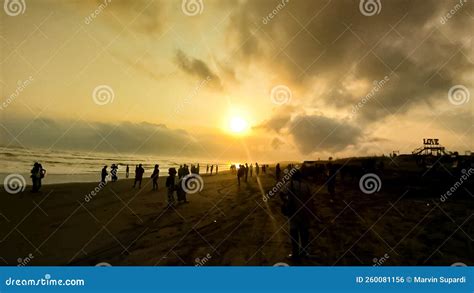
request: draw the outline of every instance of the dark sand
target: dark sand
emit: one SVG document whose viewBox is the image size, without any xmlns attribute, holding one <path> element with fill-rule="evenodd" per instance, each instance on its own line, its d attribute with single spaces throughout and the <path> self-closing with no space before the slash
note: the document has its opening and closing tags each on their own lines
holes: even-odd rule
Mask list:
<svg viewBox="0 0 474 293">
<path fill-rule="evenodd" d="M 161 177 L 159 192 L 152 192 L 150 179 L 144 179 L 142 189 L 131 189 L 132 181 L 126 180 L 110 183 L 97 195 L 88 202 L 84 201 L 85 196 L 96 187 L 97 183 L 81 183 L 44 185 L 40 194 L 33 194 L 27 191 L 14 195 L 7 194 L 2 187 L 0 197 L 0 264 L 15 265 L 28 258 L 27 265 L 94 265 L 104 262 L 114 265 L 236 265 L 272 265 L 283 262 L 293 265 L 373 265 L 377 261 L 386 265 L 450 265 L 459 261 L 471 265 L 474 258 L 473 241 L 474 222 L 472 198 L 452 198 L 442 204 L 438 199 L 443 190 L 428 197 L 417 196 L 403 183 L 385 181 L 380 193 L 368 196 L 359 190 L 357 181 L 338 182 L 336 202 L 330 203 L 326 187 L 316 184 L 311 185 L 315 194 L 313 207 L 314 217 L 311 223 L 311 258 L 297 261 L 288 260 L 286 256 L 291 250 L 286 219 L 280 212 L 280 201 L 278 197 L 264 203 L 255 176 L 238 188 L 235 175 L 227 174 L 204 176 L 203 192 L 187 195 L 190 203 L 166 209 L 166 191 Z M 269 190 L 276 182 L 271 175 L 261 175 L 260 180 L 263 190 Z"/>
</svg>

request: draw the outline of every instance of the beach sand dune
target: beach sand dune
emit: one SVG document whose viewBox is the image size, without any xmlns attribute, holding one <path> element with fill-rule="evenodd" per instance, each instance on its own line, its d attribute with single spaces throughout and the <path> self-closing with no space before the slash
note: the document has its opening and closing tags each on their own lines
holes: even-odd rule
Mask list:
<svg viewBox="0 0 474 293">
<path fill-rule="evenodd" d="M 255 177 L 238 187 L 235 175 L 227 173 L 214 176 L 205 176 L 202 192 L 188 195 L 189 204 L 184 204 L 171 208 L 167 208 L 164 178 L 160 178 L 158 193 L 151 190 L 151 182 L 146 178 L 141 189 L 132 189 L 132 180 L 121 180 L 109 183 L 94 196 L 90 193 L 98 187 L 98 183 L 80 183 L 45 185 L 40 194 L 32 194 L 27 190 L 14 196 L 2 190 L 0 197 L 0 263 L 7 265 L 95 265 L 101 263 L 117 265 L 272 265 L 282 262 L 292 265 L 450 265 L 457 262 L 469 263 L 474 258 L 472 204 L 471 199 L 454 199 L 441 203 L 435 200 L 439 193 L 430 198 L 414 196 L 398 184 L 386 184 L 379 193 L 370 195 L 361 193 L 356 182 L 347 181 L 337 186 L 337 199 L 331 203 L 326 188 L 318 183 L 311 186 L 315 194 L 312 207 L 310 258 L 296 261 L 285 258 L 291 249 L 286 219 L 280 212 L 281 204 L 278 197 L 263 202 L 262 195 L 275 185 L 275 179 L 269 175 L 261 175 L 258 183 Z"/>
</svg>

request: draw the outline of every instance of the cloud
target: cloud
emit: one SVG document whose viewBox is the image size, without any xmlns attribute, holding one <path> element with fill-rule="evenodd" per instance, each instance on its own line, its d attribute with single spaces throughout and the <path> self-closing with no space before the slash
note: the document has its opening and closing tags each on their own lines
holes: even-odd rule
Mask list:
<svg viewBox="0 0 474 293">
<path fill-rule="evenodd" d="M 257 127 L 259 128 L 271 130 L 279 134 L 286 135 L 292 138 L 296 146 L 301 153 L 306 155 L 318 152 L 336 152 L 341 151 L 352 145 L 355 145 L 363 135 L 362 129 L 349 123 L 348 121 L 343 121 L 319 115 L 312 115 L 302 114 L 294 115 L 293 119 L 289 113 L 286 115 L 279 113 Z M 282 146 L 284 141 L 279 138 L 275 138 L 272 142 L 272 146 L 276 149 Z"/>
<path fill-rule="evenodd" d="M 100 11 L 101 13 L 98 18 L 106 17 L 107 21 L 103 21 L 103 23 L 111 26 L 121 32 L 123 31 L 123 25 L 127 26 L 127 29 L 146 35 L 153 35 L 161 33 L 163 28 L 167 21 L 165 12 L 166 6 L 166 1 L 156 0 L 152 1 L 142 0 L 136 0 L 132 1 L 126 0 L 111 0 L 110 2 L 106 0 L 81 0 L 73 3 L 86 11 L 88 14 L 95 13 L 95 11 Z M 115 21 L 117 18 L 121 20 L 120 22 Z"/>
<path fill-rule="evenodd" d="M 197 77 L 202 80 L 210 79 L 211 80 L 210 84 L 219 89 L 222 89 L 222 86 L 220 78 L 216 74 L 212 72 L 208 65 L 203 61 L 199 59 L 194 58 L 187 56 L 182 50 L 176 50 L 175 61 L 179 68 L 189 75 Z"/>
<path fill-rule="evenodd" d="M 4 127 L 0 129 L 0 136 L 4 138 L 6 143 L 28 147 L 49 149 L 80 150 L 115 153 L 157 154 L 183 156 L 193 154 L 203 154 L 196 145 L 196 139 L 184 130 L 178 129 L 171 129 L 162 124 L 121 122 L 116 124 L 78 121 L 53 120 L 48 118 L 37 118 L 31 121 L 27 119 L 9 119 L 1 120 Z"/>
<path fill-rule="evenodd" d="M 460 1 L 406 0 L 382 1 L 381 14 L 370 17 L 364 16 L 359 10 L 359 1 L 290 1 L 283 8 L 275 10 L 278 0 L 244 1 L 242 6 L 234 10 L 228 30 L 230 35 L 237 37 L 236 46 L 242 45 L 234 57 L 263 64 L 277 72 L 279 76 L 289 78 L 288 83 L 307 90 L 306 95 L 311 95 L 312 86 L 315 80 L 322 81 L 328 86 L 313 97 L 312 104 L 324 103 L 338 111 L 349 113 L 352 106 L 371 90 L 373 82 L 390 75 L 390 81 L 357 115 L 358 122 L 365 125 L 380 121 L 387 116 L 396 113 L 401 114 L 414 107 L 444 99 L 450 87 L 456 84 L 463 84 L 469 88 L 474 88 L 472 79 L 468 74 L 474 70 L 473 57 L 470 43 L 472 36 L 468 28 L 473 26 L 474 22 L 467 12 L 469 7 L 467 3 L 443 25 L 440 21 L 441 16 L 449 12 Z M 366 84 L 365 91 L 358 93 L 351 88 L 355 84 Z M 279 12 L 264 25 L 261 19 L 273 11 Z"/>
<path fill-rule="evenodd" d="M 318 115 L 300 115 L 291 121 L 289 126 L 290 134 L 293 138 L 299 150 L 304 154 L 309 154 L 324 151 L 336 152 L 344 150 L 348 146 L 356 144 L 363 134 L 361 129 L 346 122 L 342 122 L 334 119 Z"/>
</svg>

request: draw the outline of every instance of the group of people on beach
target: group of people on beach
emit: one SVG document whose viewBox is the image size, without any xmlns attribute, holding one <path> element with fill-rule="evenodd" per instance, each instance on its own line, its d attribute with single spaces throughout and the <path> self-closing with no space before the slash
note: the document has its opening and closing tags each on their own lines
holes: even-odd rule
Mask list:
<svg viewBox="0 0 474 293">
<path fill-rule="evenodd" d="M 239 164 L 238 167 L 234 164 L 233 163 L 230 167 L 231 172 L 237 175 L 237 179 L 238 185 L 239 187 L 241 185 L 241 181 L 248 182 L 248 176 L 252 177 L 254 168 L 253 164 L 248 165 L 248 163 L 244 163 L 246 164 Z M 269 167 L 269 165 L 263 164 L 260 166 L 256 161 L 255 166 L 255 172 L 256 176 L 260 176 L 260 172 L 261 170 L 263 174 L 266 174 Z"/>
<path fill-rule="evenodd" d="M 214 165 L 209 165 L 209 163 L 206 167 L 206 174 L 208 174 L 213 175 Z M 215 168 L 215 172 L 216 176 L 218 173 L 219 167 L 216 163 Z M 210 174 L 209 172 L 210 170 Z"/>
</svg>

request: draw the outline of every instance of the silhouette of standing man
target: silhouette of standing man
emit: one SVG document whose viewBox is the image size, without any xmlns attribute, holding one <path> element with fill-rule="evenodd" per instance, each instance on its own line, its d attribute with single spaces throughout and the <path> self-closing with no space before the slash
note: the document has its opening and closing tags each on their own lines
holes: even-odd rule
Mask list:
<svg viewBox="0 0 474 293">
<path fill-rule="evenodd" d="M 151 176 L 153 185 L 152 189 L 153 191 L 158 190 L 158 186 L 159 170 L 159 165 L 156 164 L 154 168 L 154 170 Z"/>
<path fill-rule="evenodd" d="M 282 210 L 283 214 L 289 218 L 290 230 L 290 235 L 292 247 L 292 253 L 288 255 L 291 258 L 296 258 L 308 256 L 307 248 L 309 241 L 309 234 L 310 208 L 309 210 L 311 195 L 309 185 L 304 182 L 302 174 L 298 169 L 293 175 L 291 181 L 285 185 L 285 187 L 280 195 L 283 202 Z"/>
<path fill-rule="evenodd" d="M 135 178 L 133 188 L 135 188 L 137 181 L 139 184 L 139 188 L 141 188 L 142 181 L 143 175 L 145 171 L 142 166 L 142 164 L 139 164 L 136 169 Z"/>
<path fill-rule="evenodd" d="M 107 169 L 107 165 L 105 165 L 102 170 L 101 173 L 101 183 L 106 183 L 106 178 L 108 174 Z"/>
</svg>

